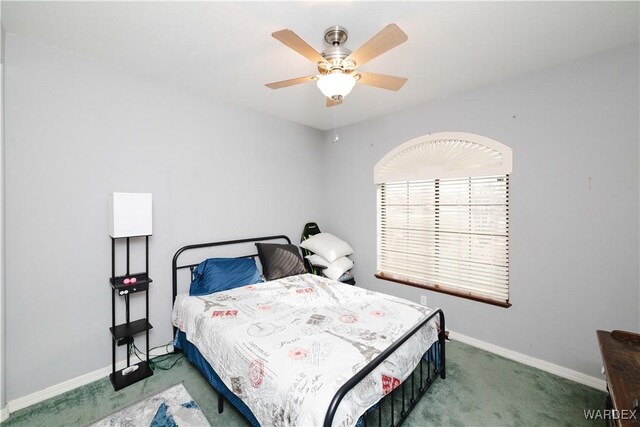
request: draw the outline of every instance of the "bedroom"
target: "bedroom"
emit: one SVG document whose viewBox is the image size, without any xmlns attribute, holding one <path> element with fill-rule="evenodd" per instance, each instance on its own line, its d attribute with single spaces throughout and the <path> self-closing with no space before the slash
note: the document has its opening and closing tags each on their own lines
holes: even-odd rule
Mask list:
<svg viewBox="0 0 640 427">
<path fill-rule="evenodd" d="M 114 191 L 153 194 L 153 235 L 150 239 L 150 345 L 156 347 L 171 341 L 171 259 L 178 249 L 188 244 L 284 234 L 297 244 L 304 225 L 312 221 L 352 245 L 356 287 L 392 295 L 445 311 L 452 352 L 499 355 L 587 386 L 604 396 L 605 381 L 596 330 L 640 331 L 639 224 L 639 2 L 482 3 L 416 2 L 379 4 L 372 2 L 290 3 L 2 2 L 3 127 L 2 340 L 1 417 L 11 419 L 68 391 L 103 379 L 111 372 L 109 291 L 110 261 L 108 198 Z M 389 151 L 415 138 L 437 132 L 467 132 L 496 140 L 514 150 L 509 205 L 509 309 L 375 278 L 377 270 L 377 201 L 374 167 Z M 409 39 L 363 67 L 367 71 L 409 78 L 398 92 L 357 85 L 340 106 L 328 108 L 315 83 L 271 91 L 264 84 L 314 73 L 314 65 L 270 35 L 288 27 L 317 50 L 324 49 L 323 30 L 338 23 L 350 31 L 346 46 L 354 50 L 391 22 L 399 25 Z M 448 417 L 424 420 L 433 424 L 491 424 L 496 418 L 455 418 L 465 402 L 457 398 Z M 435 392 L 419 401 L 426 406 L 457 381 L 451 370 Z M 584 410 L 601 408 L 579 407 L 571 415 L 576 423 L 585 422 Z M 491 396 L 491 387 L 515 387 L 498 382 L 473 391 Z M 531 420 L 503 419 L 503 424 L 532 424 Z M 133 403 L 146 395 L 128 395 L 122 402 Z M 133 301 L 136 314 L 144 306 Z"/>
</svg>

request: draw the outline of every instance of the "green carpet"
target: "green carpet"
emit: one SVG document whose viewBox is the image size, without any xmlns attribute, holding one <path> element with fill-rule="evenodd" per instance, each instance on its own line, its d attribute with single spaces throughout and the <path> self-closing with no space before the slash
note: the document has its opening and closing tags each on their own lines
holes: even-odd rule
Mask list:
<svg viewBox="0 0 640 427">
<path fill-rule="evenodd" d="M 447 346 L 447 380 L 438 379 L 412 412 L 404 426 L 496 426 L 503 425 L 526 426 L 559 426 L 602 425 L 601 421 L 585 421 L 583 410 L 603 408 L 605 393 L 452 340 Z M 182 382 L 213 426 L 247 426 L 245 419 L 226 402 L 223 414 L 217 414 L 217 397 L 210 385 L 185 359 L 180 359 L 170 371 L 156 370 L 153 376 L 115 393 L 107 377 L 11 414 L 8 420 L 2 423 L 2 427 L 39 426 L 84 426 L 134 402 L 152 395 L 169 386 Z M 164 365 L 172 363 L 172 359 L 162 363 Z"/>
</svg>

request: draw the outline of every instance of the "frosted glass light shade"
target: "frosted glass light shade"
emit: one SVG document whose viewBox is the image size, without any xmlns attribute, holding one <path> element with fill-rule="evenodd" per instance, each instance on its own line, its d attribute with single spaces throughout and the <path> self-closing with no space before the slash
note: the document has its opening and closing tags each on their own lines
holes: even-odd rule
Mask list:
<svg viewBox="0 0 640 427">
<path fill-rule="evenodd" d="M 357 82 L 353 76 L 338 71 L 321 76 L 317 81 L 317 86 L 326 97 L 336 100 L 341 99 L 350 93 Z"/>
<path fill-rule="evenodd" d="M 152 194 L 148 193 L 113 193 L 110 197 L 109 208 L 110 219 L 109 220 L 110 229 L 109 233 L 111 237 L 118 238 L 123 237 L 146 236 L 152 234 Z"/>
</svg>

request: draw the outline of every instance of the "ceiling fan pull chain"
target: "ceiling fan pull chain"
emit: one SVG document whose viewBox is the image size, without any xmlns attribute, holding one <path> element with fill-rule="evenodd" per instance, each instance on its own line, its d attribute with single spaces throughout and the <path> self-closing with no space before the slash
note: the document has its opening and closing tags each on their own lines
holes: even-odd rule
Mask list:
<svg viewBox="0 0 640 427">
<path fill-rule="evenodd" d="M 338 142 L 339 140 L 338 130 L 337 125 L 337 109 L 335 109 L 333 110 L 334 116 L 334 133 L 335 135 L 333 140 L 331 141 L 334 143 Z"/>
</svg>

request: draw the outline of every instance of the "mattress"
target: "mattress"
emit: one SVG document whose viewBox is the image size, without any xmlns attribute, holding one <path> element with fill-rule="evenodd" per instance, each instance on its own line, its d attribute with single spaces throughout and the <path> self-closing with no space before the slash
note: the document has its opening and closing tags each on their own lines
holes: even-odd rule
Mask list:
<svg viewBox="0 0 640 427">
<path fill-rule="evenodd" d="M 227 387 L 245 403 L 262 426 L 299 426 L 322 425 L 330 401 L 344 383 L 398 338 L 431 312 L 427 307 L 399 298 L 355 287 L 310 274 L 306 274 L 255 285 L 246 286 L 205 296 L 178 295 L 174 305 L 173 322 L 197 348 Z M 422 356 L 437 339 L 438 321 L 436 316 L 345 396 L 336 413 L 333 425 L 343 427 L 354 426 L 360 416 L 409 376 Z"/>
</svg>

